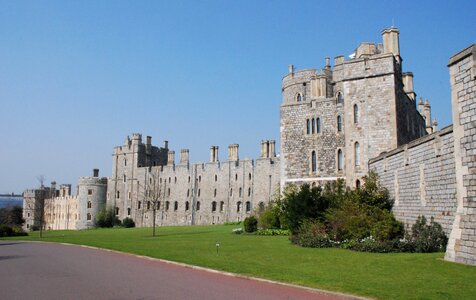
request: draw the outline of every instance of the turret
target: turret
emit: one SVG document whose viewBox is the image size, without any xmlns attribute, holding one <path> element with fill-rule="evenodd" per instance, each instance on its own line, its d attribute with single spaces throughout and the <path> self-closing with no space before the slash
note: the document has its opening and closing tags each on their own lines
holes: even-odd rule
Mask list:
<svg viewBox="0 0 476 300">
<path fill-rule="evenodd" d="M 382 33 L 383 45 L 383 49 L 384 53 L 392 53 L 395 57 L 398 62 L 401 62 L 399 44 L 399 31 L 396 27 L 391 27 L 391 28 L 384 29 Z"/>
<path fill-rule="evenodd" d="M 413 88 L 413 75 L 411 72 L 407 72 L 402 74 L 402 78 L 404 87 L 404 91 L 407 95 L 412 101 L 415 101 L 416 95 Z"/>
<path fill-rule="evenodd" d="M 425 125 L 427 133 L 430 134 L 434 131 L 433 130 L 431 119 L 431 107 L 429 103 L 428 99 L 426 99 L 423 108 L 423 115 L 425 119 Z"/>
</svg>

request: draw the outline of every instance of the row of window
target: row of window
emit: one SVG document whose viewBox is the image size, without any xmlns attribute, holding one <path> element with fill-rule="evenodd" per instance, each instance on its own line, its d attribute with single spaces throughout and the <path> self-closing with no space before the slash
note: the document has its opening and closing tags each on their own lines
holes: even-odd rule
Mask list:
<svg viewBox="0 0 476 300">
<path fill-rule="evenodd" d="M 338 104 L 342 104 L 344 103 L 344 99 L 342 94 L 341 92 L 337 92 L 335 97 L 337 105 Z M 302 93 L 297 93 L 295 97 L 296 101 L 297 102 L 301 102 L 303 101 L 303 97 Z"/>
<path fill-rule="evenodd" d="M 306 122 L 306 133 L 309 134 L 315 134 L 315 133 L 319 134 L 321 131 L 321 123 L 320 118 L 315 118 L 317 119 L 311 118 L 313 119 L 307 119 Z M 339 114 L 337 117 L 337 131 L 340 132 L 342 131 L 342 118 Z"/>
<path fill-rule="evenodd" d="M 217 205 L 219 204 L 219 211 L 223 213 L 225 204 L 223 200 L 219 203 L 213 201 L 211 209 L 212 213 L 217 211 Z M 251 212 L 251 202 L 246 200 L 245 205 L 246 212 Z M 238 201 L 236 205 L 236 211 L 238 212 L 242 211 L 242 202 Z M 149 210 L 153 208 L 153 202 L 147 200 L 146 204 L 146 208 Z M 165 200 L 165 211 L 168 211 L 170 208 L 170 202 Z M 190 208 L 190 202 L 186 200 L 185 205 L 185 211 L 188 211 Z M 179 206 L 178 201 L 174 201 L 174 206 L 173 211 L 177 211 Z M 201 205 L 200 201 L 197 201 L 196 206 L 196 210 L 199 211 Z M 138 209 L 141 209 L 142 205 L 142 201 L 138 201 L 137 206 Z M 161 210 L 161 203 L 159 200 L 157 203 L 157 210 Z M 260 202 L 259 207 L 264 207 L 264 203 Z M 119 214 L 119 209 L 120 208 L 116 207 L 116 214 Z M 130 215 L 130 209 L 128 209 L 128 215 Z"/>
<path fill-rule="evenodd" d="M 355 142 L 354 147 L 354 158 L 355 166 L 360 166 L 360 144 L 357 142 Z M 342 171 L 344 167 L 343 157 L 343 153 L 341 149 L 338 149 L 337 154 L 337 167 L 338 171 Z M 317 168 L 317 158 L 316 151 L 313 150 L 311 153 L 311 171 L 316 174 Z"/>
<path fill-rule="evenodd" d="M 127 179 L 127 177 L 124 173 L 123 178 L 123 182 L 126 183 Z M 151 176 L 149 179 L 149 184 L 152 184 L 153 179 Z M 252 176 L 250 172 L 248 175 L 248 179 L 251 180 L 252 178 Z M 202 175 L 198 176 L 198 182 L 200 183 L 202 178 L 201 176 Z M 238 174 L 235 174 L 235 181 L 238 181 Z M 218 178 L 218 177 L 215 173 L 215 182 L 217 182 Z M 92 190 L 88 190 L 88 194 L 90 195 L 92 194 Z M 174 178 L 174 183 L 177 183 L 177 177 Z M 159 182 L 161 185 L 162 181 L 162 178 L 159 178 Z M 171 183 L 171 177 L 169 177 L 168 180 L 169 183 Z M 191 178 L 189 175 L 188 180 L 189 183 L 191 179 Z"/>
</svg>

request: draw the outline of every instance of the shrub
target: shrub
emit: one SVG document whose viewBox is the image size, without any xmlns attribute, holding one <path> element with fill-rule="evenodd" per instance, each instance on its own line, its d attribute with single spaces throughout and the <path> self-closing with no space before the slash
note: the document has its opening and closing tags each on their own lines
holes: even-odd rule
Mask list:
<svg viewBox="0 0 476 300">
<path fill-rule="evenodd" d="M 242 234 L 243 233 L 243 229 L 241 228 L 236 228 L 231 231 L 235 234 Z"/>
<path fill-rule="evenodd" d="M 289 236 L 290 234 L 290 230 L 286 229 L 258 229 L 256 232 L 257 235 L 270 236 Z"/>
<path fill-rule="evenodd" d="M 281 227 L 281 225 L 279 215 L 276 208 L 271 204 L 260 214 L 258 224 L 260 228 L 269 229 L 277 229 Z"/>
<path fill-rule="evenodd" d="M 241 225 L 242 222 L 240 221 L 236 221 L 238 222 L 224 222 L 224 225 Z"/>
<path fill-rule="evenodd" d="M 431 217 L 430 224 L 427 224 L 427 219 L 423 216 L 419 216 L 416 222 L 412 227 L 412 231 L 411 236 L 409 239 L 413 244 L 416 252 L 421 252 L 425 253 L 428 252 L 445 251 L 448 240 L 440 224 L 434 221 L 433 217 Z"/>
<path fill-rule="evenodd" d="M 13 232 L 12 228 L 10 226 L 3 224 L 1 224 L 0 227 L 0 237 L 7 237 L 12 236 Z"/>
<path fill-rule="evenodd" d="M 333 245 L 327 233 L 323 224 L 317 221 L 305 220 L 299 228 L 298 232 L 292 235 L 290 239 L 293 243 L 297 244 L 303 247 L 324 248 L 332 247 Z"/>
<path fill-rule="evenodd" d="M 245 232 L 251 233 L 257 231 L 257 226 L 258 222 L 255 216 L 250 216 L 246 218 L 245 219 L 243 223 L 244 224 L 244 228 Z"/>
<path fill-rule="evenodd" d="M 132 218 L 130 218 L 126 217 L 122 222 L 122 226 L 126 228 L 130 228 L 135 227 L 135 223 Z"/>
<path fill-rule="evenodd" d="M 107 228 L 121 225 L 121 222 L 115 214 L 113 209 L 107 209 L 98 213 L 96 217 L 96 226 L 99 227 L 103 227 Z"/>
</svg>

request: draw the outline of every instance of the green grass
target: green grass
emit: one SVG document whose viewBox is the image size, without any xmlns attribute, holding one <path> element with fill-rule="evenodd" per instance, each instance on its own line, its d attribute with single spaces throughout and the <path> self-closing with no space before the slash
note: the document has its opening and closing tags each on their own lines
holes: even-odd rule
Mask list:
<svg viewBox="0 0 476 300">
<path fill-rule="evenodd" d="M 93 246 L 175 261 L 236 273 L 323 289 L 331 290 L 382 299 L 472 299 L 476 294 L 476 267 L 457 264 L 443 261 L 443 253 L 424 254 L 410 254 L 406 253 L 384 254 L 362 253 L 339 249 L 319 249 L 301 248 L 290 243 L 287 237 L 274 236 L 236 235 L 231 233 L 232 229 L 239 226 L 209 226 L 165 227 L 157 228 L 158 237 L 151 237 L 152 228 L 112 229 L 99 229 L 76 231 L 48 231 L 44 233 L 43 241 L 72 243 Z M 40 240 L 36 232 L 29 236 L 14 239 Z M 219 255 L 216 254 L 216 242 L 220 242 Z"/>
</svg>

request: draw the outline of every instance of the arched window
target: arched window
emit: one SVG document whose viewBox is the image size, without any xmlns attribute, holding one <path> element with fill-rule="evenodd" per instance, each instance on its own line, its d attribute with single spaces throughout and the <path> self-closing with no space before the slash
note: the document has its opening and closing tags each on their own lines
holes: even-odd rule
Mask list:
<svg viewBox="0 0 476 300">
<path fill-rule="evenodd" d="M 312 122 L 312 134 L 316 133 L 315 132 L 315 120 L 313 117 Z"/>
<path fill-rule="evenodd" d="M 319 133 L 321 132 L 321 127 L 320 118 L 317 118 L 316 121 L 316 132 Z"/>
<path fill-rule="evenodd" d="M 354 107 L 354 124 L 358 124 L 359 122 L 359 109 L 357 104 L 355 104 Z"/>
<path fill-rule="evenodd" d="M 239 180 L 238 179 L 238 174 L 235 174 L 235 181 Z"/>
<path fill-rule="evenodd" d="M 359 166 L 360 164 L 360 146 L 358 142 L 356 142 L 354 146 L 355 163 L 356 166 Z"/>
<path fill-rule="evenodd" d="M 249 174 L 249 180 L 253 179 L 252 178 L 252 176 L 250 172 Z"/>
<path fill-rule="evenodd" d="M 123 176 L 123 181 L 125 184 L 127 179 L 125 173 Z"/>
<path fill-rule="evenodd" d="M 116 215 L 119 215 L 119 207 L 115 207 L 115 211 Z"/>
<path fill-rule="evenodd" d="M 299 92 L 296 96 L 296 100 L 297 102 L 301 102 L 302 100 L 302 96 Z"/>
<path fill-rule="evenodd" d="M 196 205 L 196 209 L 197 211 L 200 210 L 200 201 L 197 201 Z"/>
<path fill-rule="evenodd" d="M 88 201 L 87 204 L 87 208 L 92 208 L 92 204 L 91 201 Z"/>
<path fill-rule="evenodd" d="M 357 179 L 355 185 L 357 189 L 359 189 L 361 185 L 360 181 L 361 180 Z"/>
<path fill-rule="evenodd" d="M 117 191 L 116 196 L 116 198 L 120 198 L 120 193 L 121 192 Z"/>
<path fill-rule="evenodd" d="M 252 196 L 251 195 L 251 189 L 249 186 L 248 191 L 248 197 Z"/>
<path fill-rule="evenodd" d="M 246 203 L 246 212 L 250 212 L 251 210 L 251 203 L 252 202 L 248 201 Z"/>
<path fill-rule="evenodd" d="M 313 173 L 315 173 L 317 168 L 316 167 L 317 164 L 315 163 L 317 162 L 316 159 L 316 152 L 314 151 L 312 151 L 311 158 L 311 169 Z"/>
<path fill-rule="evenodd" d="M 217 189 L 214 189 L 214 197 L 216 197 L 217 193 Z"/>
<path fill-rule="evenodd" d="M 127 159 L 124 159 L 124 166 L 127 166 Z"/>
<path fill-rule="evenodd" d="M 91 214 L 89 213 L 87 213 L 87 220 L 91 220 L 92 218 L 91 219 Z"/>
<path fill-rule="evenodd" d="M 240 186 L 239 191 L 239 197 L 242 197 L 242 189 Z"/>
<path fill-rule="evenodd" d="M 223 212 L 224 208 L 224 203 L 222 200 L 220 203 L 220 211 Z"/>
<path fill-rule="evenodd" d="M 151 202 L 149 201 L 147 201 L 147 209 L 149 210 L 151 206 Z"/>
<path fill-rule="evenodd" d="M 131 214 L 131 208 L 129 207 L 128 206 L 127 211 L 128 216 L 132 215 Z"/>
<path fill-rule="evenodd" d="M 160 210 L 161 206 L 161 202 L 159 200 L 157 203 L 157 210 Z"/>
<path fill-rule="evenodd" d="M 311 126 L 310 121 L 308 118 L 306 121 L 306 129 L 307 127 L 306 133 L 309 134 L 310 134 L 311 130 Z"/>
<path fill-rule="evenodd" d="M 215 183 L 217 180 L 217 175 L 215 173 Z"/>
<path fill-rule="evenodd" d="M 187 192 L 187 197 L 191 196 L 190 195 L 190 189 L 188 189 Z"/>
<path fill-rule="evenodd" d="M 342 151 L 340 148 L 337 153 L 338 170 L 338 171 L 342 171 L 343 169 L 343 156 Z"/>
<path fill-rule="evenodd" d="M 178 209 L 178 203 L 176 200 L 174 203 L 174 211 L 177 211 Z"/>
<path fill-rule="evenodd" d="M 240 212 L 241 210 L 241 205 L 242 205 L 241 201 L 238 201 L 237 204 L 237 212 Z"/>
<path fill-rule="evenodd" d="M 141 201 L 138 201 L 137 208 L 140 209 L 141 207 Z"/>
<path fill-rule="evenodd" d="M 342 119 L 340 115 L 338 115 L 337 118 L 337 131 L 340 132 L 342 131 Z"/>
<path fill-rule="evenodd" d="M 212 203 L 212 212 L 215 212 L 217 207 L 216 208 L 217 204 L 214 200 Z"/>
<path fill-rule="evenodd" d="M 200 191 L 202 190 L 198 189 L 198 197 L 200 197 Z"/>
<path fill-rule="evenodd" d="M 189 209 L 189 203 L 187 200 L 185 203 L 185 210 L 188 211 Z"/>
<path fill-rule="evenodd" d="M 165 210 L 168 211 L 169 209 L 169 205 L 170 205 L 169 201 L 166 201 L 165 204 Z"/>
<path fill-rule="evenodd" d="M 338 92 L 336 96 L 337 105 L 338 104 L 343 104 L 344 102 L 343 96 L 341 92 Z"/>
</svg>

